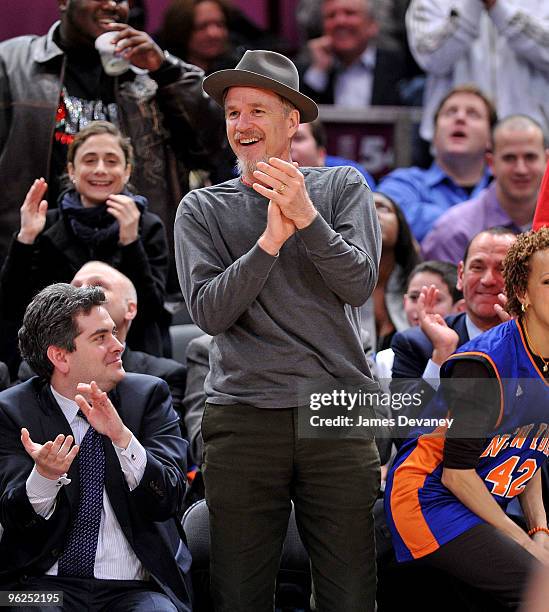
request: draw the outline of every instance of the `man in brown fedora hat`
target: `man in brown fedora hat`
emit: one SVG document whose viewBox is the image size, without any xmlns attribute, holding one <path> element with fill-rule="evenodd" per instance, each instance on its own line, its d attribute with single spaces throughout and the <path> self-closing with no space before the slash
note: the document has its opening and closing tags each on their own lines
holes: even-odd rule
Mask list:
<svg viewBox="0 0 549 612">
<path fill-rule="evenodd" d="M 301 536 L 310 556 L 317 609 L 325 612 L 374 610 L 375 600 L 375 558 L 372 509 L 379 487 L 379 460 L 372 436 L 333 425 L 350 416 L 350 408 L 334 402 L 332 408 L 343 412 L 340 420 L 321 419 L 312 403 L 320 390 L 335 387 L 344 380 L 370 390 L 373 384 L 360 339 L 358 307 L 370 296 L 377 280 L 381 244 L 380 232 L 370 190 L 361 175 L 351 167 L 299 169 L 290 159 L 290 144 L 301 120 L 309 123 L 317 117 L 317 104 L 299 92 L 297 70 L 289 59 L 272 51 L 247 51 L 235 69 L 215 72 L 204 80 L 204 90 L 225 109 L 227 136 L 239 163 L 240 178 L 189 193 L 180 204 L 175 225 L 178 271 L 183 293 L 194 321 L 213 338 L 210 353 L 210 372 L 205 383 L 207 402 L 202 424 L 206 497 L 210 513 L 211 551 L 211 587 L 216 610 L 260 612 L 273 609 L 273 592 L 292 499 Z"/>
</svg>

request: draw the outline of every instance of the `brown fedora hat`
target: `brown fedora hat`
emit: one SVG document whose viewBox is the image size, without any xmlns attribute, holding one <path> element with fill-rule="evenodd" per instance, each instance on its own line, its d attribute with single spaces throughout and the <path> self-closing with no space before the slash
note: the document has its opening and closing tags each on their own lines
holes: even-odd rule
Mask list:
<svg viewBox="0 0 549 612">
<path fill-rule="evenodd" d="M 260 50 L 248 50 L 234 69 L 221 70 L 213 73 L 205 78 L 203 82 L 203 89 L 208 94 L 222 107 L 224 103 L 224 93 L 229 87 L 238 86 L 263 88 L 274 92 L 285 98 L 295 105 L 300 113 L 300 122 L 312 122 L 318 117 L 318 107 L 312 99 L 299 92 L 299 78 L 297 69 L 291 60 L 276 52 Z"/>
</svg>

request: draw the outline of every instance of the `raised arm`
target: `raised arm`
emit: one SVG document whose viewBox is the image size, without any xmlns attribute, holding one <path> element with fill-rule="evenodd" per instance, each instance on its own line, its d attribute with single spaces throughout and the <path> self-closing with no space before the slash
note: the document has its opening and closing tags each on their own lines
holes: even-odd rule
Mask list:
<svg viewBox="0 0 549 612">
<path fill-rule="evenodd" d="M 209 335 L 216 335 L 228 329 L 246 310 L 257 297 L 267 280 L 271 268 L 276 264 L 277 258 L 261 248 L 257 243 L 246 253 L 228 266 L 224 264 L 214 244 L 204 218 L 195 210 L 186 205 L 195 195 L 191 192 L 183 200 L 178 211 L 175 226 L 176 263 L 184 297 L 194 322 Z"/>
<path fill-rule="evenodd" d="M 456 0 L 452 2 L 445 0 L 412 0 L 406 14 L 406 25 L 411 53 L 424 71 L 441 76 L 450 73 L 454 68 L 455 62 L 468 52 L 479 33 L 479 24 L 485 8 L 480 0 Z"/>
<path fill-rule="evenodd" d="M 522 7 L 520 2 L 513 4 L 507 0 L 494 0 L 488 14 L 496 27 L 500 36 L 505 38 L 509 46 L 524 62 L 529 64 L 536 71 L 540 71 L 549 77 L 549 11 L 543 8 L 545 3 L 538 3 L 539 10 L 528 10 Z"/>
<path fill-rule="evenodd" d="M 316 209 L 308 193 L 304 176 L 294 164 L 275 158 L 270 158 L 269 163 L 260 162 L 254 176 L 269 187 L 255 183 L 253 188 L 279 206 L 283 214 L 295 224 L 299 237 L 305 245 L 311 260 L 327 285 L 341 300 L 353 306 L 361 306 L 370 296 L 377 282 L 379 261 L 381 253 L 381 233 L 370 190 L 356 171 L 349 171 L 341 193 L 332 193 L 333 227 L 329 226 Z"/>
</svg>

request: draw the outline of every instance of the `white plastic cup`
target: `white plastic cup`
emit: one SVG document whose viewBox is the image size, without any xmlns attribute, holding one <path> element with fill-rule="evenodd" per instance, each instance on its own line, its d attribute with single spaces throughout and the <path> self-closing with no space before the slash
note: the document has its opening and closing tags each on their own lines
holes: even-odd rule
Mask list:
<svg viewBox="0 0 549 612">
<path fill-rule="evenodd" d="M 115 45 L 112 44 L 113 39 L 119 33 L 114 31 L 110 31 L 102 34 L 95 39 L 95 47 L 99 52 L 104 71 L 111 76 L 117 76 L 122 74 L 130 68 L 130 62 L 122 56 L 117 54 Z"/>
</svg>

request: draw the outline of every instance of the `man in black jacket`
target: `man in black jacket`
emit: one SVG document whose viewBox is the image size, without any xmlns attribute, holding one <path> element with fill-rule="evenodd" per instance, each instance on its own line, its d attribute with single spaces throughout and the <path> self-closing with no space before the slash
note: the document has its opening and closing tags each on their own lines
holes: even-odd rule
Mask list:
<svg viewBox="0 0 549 612">
<path fill-rule="evenodd" d="M 32 182 L 42 175 L 49 185 L 48 199 L 50 206 L 55 206 L 66 164 L 66 149 L 74 134 L 93 119 L 106 119 L 117 125 L 131 140 L 136 152 L 135 189 L 149 200 L 151 211 L 159 215 L 167 228 L 173 227 L 177 204 L 188 189 L 188 169 L 205 168 L 219 150 L 223 137 L 222 115 L 201 90 L 203 71 L 163 52 L 147 34 L 126 25 L 129 10 L 128 1 L 58 0 L 60 19 L 45 36 L 23 36 L 0 43 L 0 180 L 4 187 L 0 208 L 0 258 L 4 256 L 12 234 L 18 227 L 19 209 Z M 94 46 L 95 38 L 107 31 L 117 32 L 117 47 L 131 64 L 130 70 L 119 76 L 110 76 L 104 72 L 99 55 Z"/>
<path fill-rule="evenodd" d="M 182 418 L 183 407 L 182 405 L 186 382 L 186 366 L 172 359 L 162 358 L 145 352 L 133 350 L 125 343 L 131 325 L 137 314 L 138 307 L 136 290 L 129 278 L 114 268 L 100 261 L 90 261 L 83 266 L 74 277 L 71 284 L 76 287 L 89 286 L 100 286 L 106 297 L 105 307 L 115 324 L 117 332 L 117 338 L 125 346 L 122 355 L 122 363 L 125 370 L 129 372 L 152 375 L 164 379 L 169 386 L 174 408 Z M 28 363 L 23 362 L 19 369 L 18 378 L 20 382 L 24 382 L 35 374 L 30 368 Z M 183 432 L 184 431 L 183 420 L 181 420 Z"/>
<path fill-rule="evenodd" d="M 1 589 L 63 591 L 63 610 L 154 610 L 188 612 L 190 607 L 185 575 L 190 565 L 190 554 L 179 538 L 177 525 L 185 487 L 185 443 L 180 436 L 178 420 L 165 383 L 157 378 L 124 372 L 121 359 L 122 345 L 116 338 L 115 325 L 103 305 L 106 297 L 98 287 L 76 288 L 66 284 L 54 284 L 42 290 L 28 306 L 19 336 L 22 353 L 38 376 L 0 393 L 0 522 L 4 530 L 0 542 L 0 583 Z"/>
<path fill-rule="evenodd" d="M 392 393 L 421 393 L 422 404 L 400 409 L 398 414 L 414 417 L 419 415 L 432 397 L 439 384 L 440 366 L 456 349 L 481 333 L 501 323 L 501 295 L 504 290 L 502 263 L 506 254 L 516 237 L 510 228 L 497 227 L 478 233 L 470 242 L 458 267 L 458 279 L 457 288 L 463 291 L 465 312 L 442 319 L 439 315 L 431 315 L 428 308 L 420 308 L 420 325 L 396 334 L 393 338 L 391 346 L 395 354 L 390 388 Z M 395 435 L 399 438 L 405 437 L 406 432 L 399 429 Z"/>
<path fill-rule="evenodd" d="M 138 308 L 136 291 L 130 279 L 114 268 L 100 261 L 89 261 L 75 275 L 71 284 L 76 287 L 87 286 L 100 286 L 107 297 L 105 307 L 115 324 L 118 340 L 125 346 L 122 356 L 122 363 L 125 371 L 156 376 L 166 381 L 170 389 L 174 408 L 181 416 L 182 410 L 182 402 L 185 389 L 186 377 L 186 369 L 184 365 L 174 360 L 155 356 L 145 352 L 133 350 L 126 345 L 126 338 L 131 325 L 137 314 Z"/>
</svg>

